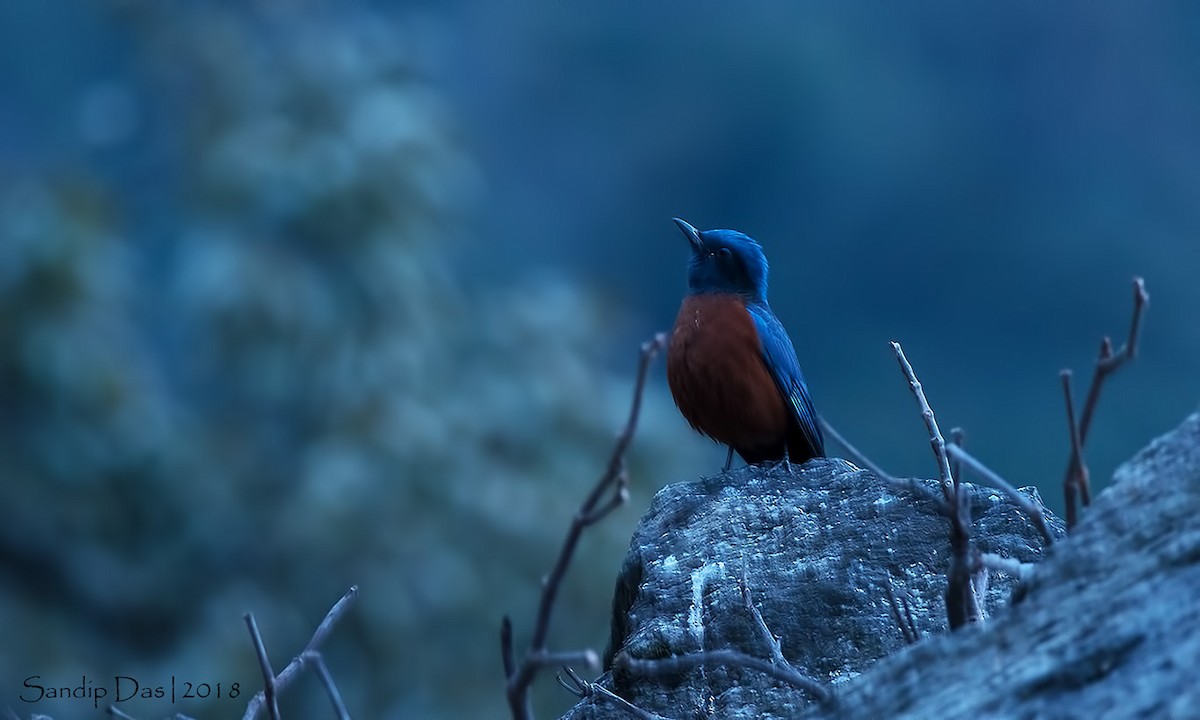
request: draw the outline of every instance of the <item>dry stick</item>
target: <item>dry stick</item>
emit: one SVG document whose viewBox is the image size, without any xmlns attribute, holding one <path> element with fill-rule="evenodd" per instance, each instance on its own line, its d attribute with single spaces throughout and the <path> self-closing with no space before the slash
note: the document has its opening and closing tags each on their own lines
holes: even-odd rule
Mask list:
<svg viewBox="0 0 1200 720">
<path fill-rule="evenodd" d="M 955 447 L 964 447 L 966 434 L 964 429 L 960 427 L 955 427 L 950 430 L 950 438 L 949 445 Z M 961 478 L 961 463 L 951 455 L 951 473 L 954 478 Z"/>
<path fill-rule="evenodd" d="M 919 638 L 919 633 L 915 625 L 907 598 L 897 599 L 890 576 L 885 587 L 890 610 L 906 644 L 915 644 Z"/>
<path fill-rule="evenodd" d="M 571 667 L 563 666 L 563 670 L 568 676 L 571 682 L 564 681 L 561 674 L 556 675 L 556 680 L 559 685 L 579 698 L 584 699 L 599 696 L 613 703 L 630 715 L 640 720 L 670 720 L 662 716 L 642 709 L 622 698 L 598 683 L 583 680 Z"/>
<path fill-rule="evenodd" d="M 856 463 L 870 471 L 890 485 L 901 487 L 912 492 L 917 495 L 938 505 L 939 509 L 943 511 L 946 505 L 943 499 L 938 497 L 936 493 L 932 491 L 920 480 L 913 478 L 898 478 L 888 473 L 851 443 L 829 423 L 822 417 L 818 417 L 819 421 L 824 432 L 828 435 L 848 453 Z"/>
<path fill-rule="evenodd" d="M 733 650 L 721 649 L 655 659 L 635 659 L 624 652 L 618 653 L 615 663 L 620 668 L 635 675 L 646 677 L 673 676 L 700 666 L 718 665 L 756 670 L 804 691 L 821 701 L 827 700 L 831 695 L 830 691 L 819 681 L 801 674 L 789 665 L 782 665 Z"/>
<path fill-rule="evenodd" d="M 546 643 L 551 615 L 558 591 L 583 530 L 601 519 L 625 501 L 628 495 L 624 456 L 636 430 L 646 378 L 651 360 L 666 347 L 667 337 L 666 333 L 657 333 L 653 339 L 643 343 L 628 419 L 614 446 L 605 471 L 574 516 L 556 562 L 550 574 L 544 578 L 536 623 L 528 651 L 518 667 L 515 661 L 511 619 L 506 616 L 502 619 L 501 636 L 501 649 L 506 678 L 506 696 L 514 720 L 532 720 L 532 710 L 529 689 L 538 670 L 547 665 L 583 661 L 594 667 L 598 665 L 597 655 L 592 649 L 568 655 L 548 653 Z M 612 496 L 601 502 L 610 491 Z"/>
<path fill-rule="evenodd" d="M 1064 484 L 1065 518 L 1068 529 L 1072 528 L 1077 520 L 1076 493 L 1082 493 L 1085 507 L 1090 503 L 1090 494 L 1087 467 L 1082 455 L 1082 443 L 1075 417 L 1072 388 L 1071 389 L 1072 370 L 1062 369 L 1060 375 L 1064 394 L 1071 449 L 1071 456 L 1069 464 L 1069 474 Z"/>
<path fill-rule="evenodd" d="M 993 569 L 1011 576 L 1022 582 L 1029 580 L 1036 568 L 1035 564 L 1023 562 L 991 553 L 981 553 L 979 557 L 981 564 L 985 567 Z"/>
<path fill-rule="evenodd" d="M 1029 518 L 1044 539 L 1047 546 L 1053 544 L 1054 540 L 1041 509 L 1031 501 L 1011 484 L 966 451 L 959 445 L 948 445 L 947 452 L 960 464 L 970 470 L 989 484 L 1004 492 Z"/>
<path fill-rule="evenodd" d="M 615 663 L 633 674 L 649 677 L 677 674 L 695 667 L 711 665 L 738 666 L 760 671 L 810 694 L 820 701 L 824 701 L 832 695 L 823 683 L 796 670 L 782 653 L 781 645 L 770 630 L 753 601 L 746 578 L 746 566 L 743 560 L 742 575 L 738 582 L 744 606 L 751 614 L 759 633 L 770 648 L 771 660 L 764 660 L 730 649 L 706 651 L 658 659 L 636 659 L 623 652 L 619 653 Z"/>
<path fill-rule="evenodd" d="M 1113 352 L 1111 339 L 1106 337 L 1102 340 L 1092 379 L 1078 423 L 1078 432 L 1081 450 L 1086 442 L 1102 385 L 1107 377 L 1136 356 L 1138 338 L 1142 316 L 1149 301 L 1149 296 L 1145 288 L 1144 279 L 1136 276 L 1133 280 L 1134 303 L 1128 338 L 1119 350 Z M 1064 477 L 1064 490 L 1077 470 L 1075 463 L 1070 461 Z M 1066 506 L 1067 528 L 1073 527 L 1073 523 L 1070 519 L 1074 513 L 1073 503 Z M 1090 501 L 1090 488 L 1083 487 L 1080 491 L 1084 493 L 1083 500 L 1085 507 Z"/>
<path fill-rule="evenodd" d="M 264 688 L 265 698 L 271 720 L 281 720 L 277 701 L 275 677 L 252 611 L 244 615 L 254 646 L 258 660 L 264 679 Z"/>
<path fill-rule="evenodd" d="M 747 579 L 747 567 L 743 558 L 742 573 L 738 583 L 744 607 L 751 614 L 759 633 L 770 649 L 772 662 L 792 668 L 790 662 L 783 656 L 780 641 L 775 637 L 766 624 L 760 612 L 753 602 Z"/>
<path fill-rule="evenodd" d="M 352 586 L 349 590 L 329 611 L 317 628 L 302 652 L 289 663 L 278 675 L 273 677 L 273 681 L 265 684 L 265 687 L 272 688 L 272 694 L 281 692 L 295 680 L 309 661 L 306 657 L 315 654 L 335 625 L 356 597 L 358 592 L 358 586 Z M 267 702 L 266 691 L 260 691 L 251 700 L 242 720 L 254 720 Z M 261 641 L 260 637 L 256 644 L 256 650 Z M 274 711 L 278 717 L 277 706 Z M 252 638 L 256 631 L 252 630 Z M 246 614 L 252 618 L 252 614 Z"/>
<path fill-rule="evenodd" d="M 958 479 L 951 474 L 945 441 L 939 429 L 932 409 L 914 372 L 899 343 L 892 341 L 891 345 L 903 373 L 917 402 L 930 435 L 930 443 L 938 464 L 941 487 L 949 509 L 951 557 L 946 598 L 947 612 L 950 629 L 954 630 L 969 622 L 976 622 L 981 618 L 971 579 L 969 556 L 970 552 L 970 521 L 968 495 Z"/>
<path fill-rule="evenodd" d="M 856 463 L 872 472 L 884 480 L 895 481 L 894 477 L 889 474 L 852 444 L 821 416 L 817 418 L 824 433 L 828 435 L 850 455 Z"/>
<path fill-rule="evenodd" d="M 936 419 L 923 391 L 923 387 L 917 378 L 899 343 L 892 341 L 891 345 L 912 392 L 918 403 L 921 413 L 930 435 L 930 443 L 939 467 L 939 477 L 945 501 L 953 507 L 955 503 L 955 495 L 954 491 L 957 481 L 951 473 L 945 448 L 946 444 L 937 424 Z"/>
<path fill-rule="evenodd" d="M 307 651 L 301 654 L 305 660 L 313 664 L 332 704 L 336 715 L 339 720 L 350 720 L 349 714 L 345 706 L 338 689 L 325 663 L 322 655 L 318 652 Z"/>
</svg>

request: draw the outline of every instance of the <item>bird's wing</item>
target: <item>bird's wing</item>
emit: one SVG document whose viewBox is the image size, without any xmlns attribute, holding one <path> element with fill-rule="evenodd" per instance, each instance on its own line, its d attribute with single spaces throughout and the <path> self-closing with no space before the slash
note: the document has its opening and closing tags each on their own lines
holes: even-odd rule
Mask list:
<svg viewBox="0 0 1200 720">
<path fill-rule="evenodd" d="M 823 437 L 817 422 L 817 417 L 792 343 L 782 325 L 769 308 L 750 303 L 748 308 L 754 321 L 761 345 L 764 360 L 776 384 L 788 402 L 791 410 L 810 446 L 820 456 L 824 456 Z"/>
</svg>

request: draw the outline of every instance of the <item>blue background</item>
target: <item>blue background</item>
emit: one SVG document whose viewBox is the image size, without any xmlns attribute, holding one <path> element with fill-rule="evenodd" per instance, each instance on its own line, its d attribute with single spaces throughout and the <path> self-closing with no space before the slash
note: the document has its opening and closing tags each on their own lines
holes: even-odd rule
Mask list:
<svg viewBox="0 0 1200 720">
<path fill-rule="evenodd" d="M 1200 8 L 1186 4 L 658 4 L 263 2 L 80 2 L 0 4 L 0 614 L 8 636 L 0 653 L 0 706 L 64 717 L 88 716 L 78 701 L 22 703 L 22 679 L 133 676 L 154 685 L 176 676 L 257 687 L 257 668 L 240 614 L 255 611 L 277 670 L 299 650 L 328 607 L 354 582 L 362 594 L 325 649 L 352 713 L 366 717 L 503 717 L 497 630 L 501 614 L 513 613 L 519 642 L 532 625 L 539 577 L 548 569 L 571 512 L 599 471 L 627 406 L 638 342 L 671 325 L 683 289 L 687 245 L 669 218 L 745 231 L 764 244 L 771 262 L 771 303 L 793 337 L 819 411 L 885 468 L 898 475 L 935 475 L 925 431 L 886 342 L 902 342 L 944 427 L 964 426 L 969 450 L 1017 485 L 1036 485 L 1057 511 L 1069 447 L 1058 370 L 1074 367 L 1076 398 L 1082 398 L 1101 336 L 1125 340 L 1136 274 L 1152 294 L 1137 359 L 1106 386 L 1085 455 L 1099 487 L 1118 463 L 1194 409 L 1200 393 Z M 556 612 L 552 647 L 603 646 L 612 583 L 636 519 L 658 486 L 717 470 L 724 453 L 688 430 L 672 405 L 657 364 L 631 461 L 632 502 L 586 536 Z M 241 700 L 121 706 L 136 717 L 238 715 Z M 310 676 L 284 700 L 287 717 L 328 717 L 317 683 Z M 560 713 L 571 700 L 543 676 L 536 691 L 541 715 Z"/>
</svg>

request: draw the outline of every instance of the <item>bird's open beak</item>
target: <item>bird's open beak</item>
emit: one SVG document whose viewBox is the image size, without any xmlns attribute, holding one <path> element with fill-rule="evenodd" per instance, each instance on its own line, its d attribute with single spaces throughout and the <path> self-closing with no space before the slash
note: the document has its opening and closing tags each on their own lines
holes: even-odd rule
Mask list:
<svg viewBox="0 0 1200 720">
<path fill-rule="evenodd" d="M 681 218 L 675 217 L 673 221 L 688 239 L 691 244 L 694 251 L 698 253 L 703 249 L 703 243 L 697 229 L 689 223 Z"/>
</svg>

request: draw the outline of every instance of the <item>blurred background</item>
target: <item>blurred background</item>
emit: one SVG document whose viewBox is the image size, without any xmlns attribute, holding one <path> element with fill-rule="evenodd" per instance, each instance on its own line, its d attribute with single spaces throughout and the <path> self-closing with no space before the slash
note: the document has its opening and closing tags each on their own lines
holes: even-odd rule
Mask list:
<svg viewBox="0 0 1200 720">
<path fill-rule="evenodd" d="M 1135 275 L 1144 275 L 1152 298 L 1137 359 L 1105 387 L 1086 454 L 1099 487 L 1117 464 L 1194 409 L 1200 396 L 1200 5 L 826 4 L 250 2 L 78 1 L 0 4 L 0 707 L 22 716 L 101 717 L 88 700 L 28 701 L 27 677 L 47 686 L 108 685 L 121 674 L 147 685 L 240 683 L 240 698 L 130 700 L 119 707 L 135 717 L 239 718 L 260 677 L 241 613 L 254 611 L 277 671 L 299 652 L 324 613 L 354 583 L 361 596 L 324 648 L 351 714 L 366 718 L 504 718 L 498 635 L 501 614 L 512 613 L 520 646 L 533 626 L 538 588 L 576 506 L 601 469 L 628 405 L 639 342 L 671 325 L 683 290 L 687 245 L 669 218 L 743 230 L 763 242 L 772 263 L 772 304 L 793 337 L 820 412 L 893 474 L 935 475 L 925 431 L 886 342 L 901 340 L 944 427 L 965 426 L 968 448 L 1015 484 L 1036 484 L 1057 511 L 1069 445 L 1057 370 L 1072 366 L 1082 398 L 1101 336 L 1126 337 Z M 636 521 L 659 486 L 717 471 L 724 453 L 686 428 L 668 395 L 658 362 L 631 457 L 632 502 L 585 536 L 551 626 L 553 648 L 604 647 L 612 583 Z M 281 701 L 287 718 L 332 717 L 315 677 L 306 676 Z M 535 687 L 540 716 L 557 716 L 572 700 L 544 675 Z"/>
</svg>

